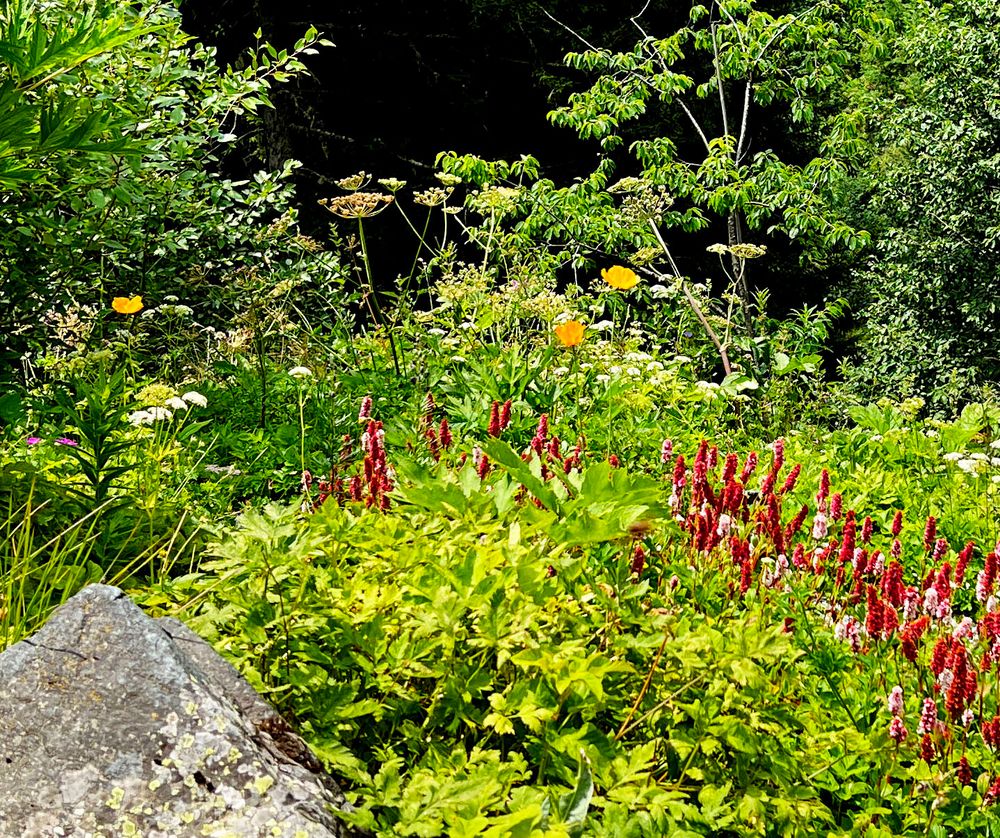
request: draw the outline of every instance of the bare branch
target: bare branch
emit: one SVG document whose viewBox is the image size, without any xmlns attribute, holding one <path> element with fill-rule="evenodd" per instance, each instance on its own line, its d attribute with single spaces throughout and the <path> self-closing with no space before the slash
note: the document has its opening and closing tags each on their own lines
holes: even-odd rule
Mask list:
<svg viewBox="0 0 1000 838">
<path fill-rule="evenodd" d="M 655 222 L 650 219 L 650 225 L 656 238 L 667 258 L 688 304 L 697 318 L 720 355 L 724 370 L 727 376 L 733 372 L 726 348 L 705 316 L 696 300 L 686 286 L 676 263 Z"/>
</svg>

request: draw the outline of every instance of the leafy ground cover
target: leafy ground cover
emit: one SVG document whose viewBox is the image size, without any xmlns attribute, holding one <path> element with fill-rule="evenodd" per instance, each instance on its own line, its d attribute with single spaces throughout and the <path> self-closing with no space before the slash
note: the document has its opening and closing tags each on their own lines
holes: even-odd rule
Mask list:
<svg viewBox="0 0 1000 838">
<path fill-rule="evenodd" d="M 0 17 L 0 38 L 24 46 L 8 109 L 25 125 L 45 126 L 38 89 L 59 80 L 52 102 L 159 67 L 107 116 L 130 143 L 101 145 L 109 126 L 93 117 L 54 138 L 23 129 L 24 168 L 0 155 L 0 175 L 26 240 L 70 213 L 60 244 L 5 258 L 2 291 L 13 300 L 9 345 L 22 369 L 0 401 L 0 647 L 26 636 L 86 582 L 118 583 L 153 613 L 180 616 L 211 641 L 288 717 L 340 779 L 357 809 L 351 820 L 383 836 L 986 835 L 996 830 L 1000 777 L 1000 405 L 979 389 L 894 399 L 832 380 L 828 344 L 844 301 L 779 314 L 750 279 L 767 273 L 768 246 L 744 240 L 744 232 L 809 237 L 803 257 L 826 263 L 867 244 L 837 213 L 836 176 L 860 139 L 842 132 L 815 165 L 798 168 L 762 152 L 747 163 L 731 133 L 705 143 L 707 158 L 691 167 L 666 140 L 640 144 L 642 175 L 614 180 L 610 156 L 593 175 L 565 188 L 546 180 L 533 157 L 507 162 L 443 153 L 435 185 L 419 189 L 362 172 L 343 178 L 322 205 L 332 214 L 328 244 L 299 233 L 287 170 L 239 183 L 220 179 L 211 167 L 231 115 L 266 107 L 268 86 L 305 70 L 301 60 L 324 41 L 313 31 L 288 55 L 264 44 L 241 71 L 215 69 L 209 51 L 186 44 L 173 9 L 153 3 L 98 27 L 89 17 L 50 55 L 23 33 L 59 29 L 27 3 Z M 839 18 L 824 6 L 777 19 L 745 3 L 724 3 L 728 24 L 706 27 L 702 6 L 684 31 L 658 44 L 676 65 L 690 42 L 696 55 L 729 56 L 696 95 L 745 79 L 747 105 L 786 104 L 797 121 L 826 108 L 850 57 L 834 43 Z M 649 90 L 628 84 L 657 70 L 650 40 L 629 57 L 590 51 L 570 61 L 605 75 L 553 117 L 614 151 L 622 139 L 612 130 L 650 107 Z M 365 230 L 396 211 L 415 234 L 411 272 L 388 280 L 377 275 Z M 831 52 L 822 90 L 760 81 L 761 100 L 751 98 L 760 61 L 799 61 L 820 39 Z M 670 249 L 677 235 L 721 230 L 726 241 L 703 246 L 705 275 L 684 276 Z M 694 82 L 662 67 L 663 97 L 681 99 Z M 56 186 L 80 162 L 75 202 Z M 151 101 L 169 117 L 138 121 Z M 33 297 L 25 276 L 51 278 Z M 25 313 L 44 298 L 42 318 Z"/>
</svg>

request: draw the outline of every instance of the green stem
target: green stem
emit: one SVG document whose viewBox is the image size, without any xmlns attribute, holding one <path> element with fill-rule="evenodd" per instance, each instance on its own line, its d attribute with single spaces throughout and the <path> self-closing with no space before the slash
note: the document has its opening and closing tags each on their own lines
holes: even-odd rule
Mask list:
<svg viewBox="0 0 1000 838">
<path fill-rule="evenodd" d="M 395 341 L 391 331 L 388 327 L 380 308 L 374 286 L 369 254 L 363 228 L 363 221 L 358 218 L 359 237 L 362 249 L 362 257 L 368 288 L 369 298 L 372 312 L 377 324 L 385 329 L 392 356 L 394 367 L 397 377 L 401 377 L 402 373 Z"/>
</svg>

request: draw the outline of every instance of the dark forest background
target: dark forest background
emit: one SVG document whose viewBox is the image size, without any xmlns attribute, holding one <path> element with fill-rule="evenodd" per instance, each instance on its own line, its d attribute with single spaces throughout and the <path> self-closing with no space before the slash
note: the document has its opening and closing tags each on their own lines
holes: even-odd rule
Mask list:
<svg viewBox="0 0 1000 838">
<path fill-rule="evenodd" d="M 397 177 L 420 189 L 434 184 L 434 156 L 445 150 L 509 160 L 528 153 L 540 159 L 544 176 L 563 184 L 593 172 L 600 156 L 598 142 L 581 142 L 573 131 L 551 125 L 546 114 L 588 83 L 587 76 L 564 65 L 564 54 L 582 48 L 581 38 L 599 47 L 628 51 L 642 34 L 629 19 L 644 9 L 642 4 L 554 2 L 545 5 L 519 0 L 452 0 L 431 4 L 389 0 L 334 4 L 317 0 L 254 0 L 182 0 L 185 30 L 217 49 L 221 65 L 238 61 L 261 38 L 277 45 L 292 43 L 311 23 L 337 45 L 309 59 L 310 75 L 273 89 L 274 111 L 264 111 L 256 135 L 256 157 L 229 157 L 225 162 L 233 174 L 247 174 L 260 165 L 275 170 L 289 157 L 304 164 L 295 174 L 304 231 L 323 239 L 331 219 L 316 201 L 337 191 L 333 181 L 363 169 L 376 177 Z M 837 271 L 802 265 L 798 247 L 784 239 L 771 241 L 767 275 L 753 278 L 770 292 L 775 313 L 822 301 Z M 372 257 L 383 283 L 405 269 L 412 256 L 412 237 L 400 218 L 387 216 L 369 232 L 375 245 Z M 816 151 L 779 118 L 762 120 L 752 140 L 755 149 L 771 148 L 789 162 L 806 162 Z M 706 255 L 705 246 L 726 239 L 721 227 L 678 241 L 676 256 L 683 270 L 695 278 L 710 271 L 715 258 Z M 686 23 L 689 8 L 674 3 L 644 11 L 641 25 L 653 36 L 673 31 Z M 641 126 L 644 133 L 679 135 L 676 112 L 663 112 Z M 634 160 L 624 151 L 618 155 L 620 175 L 633 174 Z M 768 9 L 779 14 L 788 3 L 768 3 Z"/>
</svg>

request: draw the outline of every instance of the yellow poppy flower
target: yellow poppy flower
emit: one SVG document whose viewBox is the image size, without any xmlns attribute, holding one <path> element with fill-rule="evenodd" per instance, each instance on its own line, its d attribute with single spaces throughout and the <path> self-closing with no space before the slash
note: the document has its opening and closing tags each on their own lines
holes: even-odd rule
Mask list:
<svg viewBox="0 0 1000 838">
<path fill-rule="evenodd" d="M 583 340 L 586 327 L 578 321 L 570 320 L 556 326 L 554 330 L 558 339 L 563 346 L 570 347 L 579 345 Z"/>
<path fill-rule="evenodd" d="M 143 309 L 142 297 L 137 295 L 130 298 L 126 297 L 115 297 L 112 302 L 112 307 L 115 312 L 122 314 L 134 314 Z"/>
<path fill-rule="evenodd" d="M 602 277 L 609 286 L 620 290 L 627 290 L 635 286 L 638 282 L 638 278 L 634 271 L 623 266 L 616 265 L 608 269 L 603 269 L 601 272 Z"/>
</svg>

